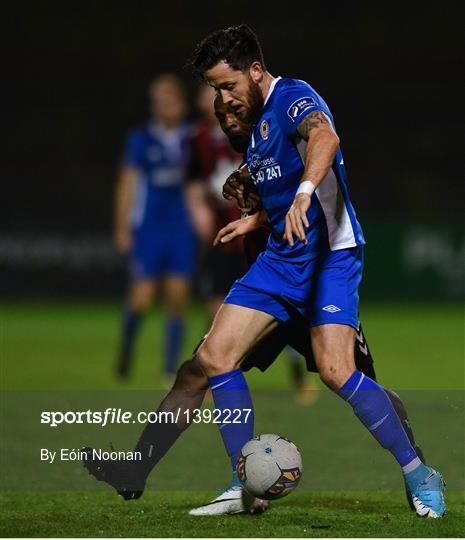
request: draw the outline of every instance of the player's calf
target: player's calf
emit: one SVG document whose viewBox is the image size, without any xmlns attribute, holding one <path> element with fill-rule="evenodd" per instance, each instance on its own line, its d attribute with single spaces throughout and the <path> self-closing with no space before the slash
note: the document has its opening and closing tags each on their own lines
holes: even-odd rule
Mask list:
<svg viewBox="0 0 465 540">
<path fill-rule="evenodd" d="M 423 464 L 411 443 L 395 409 L 385 390 L 377 383 L 359 371 L 355 369 L 343 384 L 339 386 L 337 393 L 351 405 L 356 415 L 382 447 L 390 451 L 402 468 L 405 479 L 412 494 L 415 507 L 418 515 L 427 515 L 431 517 L 441 517 L 446 510 L 443 495 L 443 481 L 439 474 Z M 327 325 L 317 329 L 312 329 L 312 342 L 318 367 L 332 387 L 338 384 L 338 378 L 350 365 L 350 348 L 353 356 L 353 342 L 347 340 L 349 333 L 343 330 L 342 325 Z"/>
<path fill-rule="evenodd" d="M 401 467 L 406 482 L 412 495 L 412 501 L 418 515 L 428 517 L 441 517 L 445 514 L 444 483 L 441 475 L 423 463 L 416 450 L 412 445 L 389 398 L 383 388 L 357 370 L 338 391 L 340 396 L 352 406 L 356 415 L 376 439 L 382 447 L 390 451 Z"/>
</svg>

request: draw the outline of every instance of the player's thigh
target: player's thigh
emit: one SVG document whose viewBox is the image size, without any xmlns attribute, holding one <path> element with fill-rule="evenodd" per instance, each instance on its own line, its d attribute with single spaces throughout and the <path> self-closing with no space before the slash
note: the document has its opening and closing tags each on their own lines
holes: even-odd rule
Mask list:
<svg viewBox="0 0 465 540">
<path fill-rule="evenodd" d="M 321 378 L 328 386 L 334 390 L 338 390 L 349 378 L 355 370 L 354 355 L 354 347 L 355 331 L 353 327 L 343 324 L 326 324 L 312 327 L 310 331 L 311 340 L 315 361 Z"/>
<path fill-rule="evenodd" d="M 170 274 L 165 277 L 164 286 L 168 311 L 174 315 L 180 315 L 184 313 L 189 299 L 190 287 L 190 279 L 183 275 Z"/>
<path fill-rule="evenodd" d="M 241 365 L 242 371 L 247 371 L 252 368 L 256 368 L 263 372 L 264 372 L 272 365 L 279 355 L 287 345 L 287 335 L 283 324 L 280 324 L 267 334 L 251 351 L 245 358 Z M 306 340 L 308 341 L 308 332 L 305 331 Z"/>
<path fill-rule="evenodd" d="M 152 304 L 156 292 L 157 284 L 155 280 L 146 278 L 134 281 L 131 282 L 129 289 L 129 302 L 132 308 L 136 311 L 143 312 L 148 310 Z"/>
<path fill-rule="evenodd" d="M 317 272 L 311 297 L 311 311 L 310 326 L 314 327 L 329 324 L 349 325 L 356 329 L 358 328 L 359 295 L 358 290 L 361 281 L 363 269 L 363 246 L 329 252 L 323 259 Z"/>
<path fill-rule="evenodd" d="M 340 388 L 354 371 L 354 349 L 355 331 L 358 327 L 358 315 L 359 301 L 358 288 L 361 280 L 363 268 L 363 247 L 355 247 L 337 251 L 329 252 L 323 261 L 318 271 L 312 296 L 312 312 L 310 321 L 313 352 L 321 378 L 327 385 L 334 389 Z"/>
<path fill-rule="evenodd" d="M 233 304 L 223 304 L 217 313 L 213 322 L 212 327 L 205 340 L 200 347 L 197 354 L 202 368 L 209 377 L 230 371 L 240 366 L 241 362 L 258 342 L 277 326 L 278 322 L 275 317 L 267 313 L 246 307 Z"/>
<path fill-rule="evenodd" d="M 220 308 L 223 303 L 224 299 L 224 295 L 223 297 L 217 296 L 218 297 L 213 297 L 209 299 L 207 303 L 209 315 L 212 321 Z"/>
</svg>

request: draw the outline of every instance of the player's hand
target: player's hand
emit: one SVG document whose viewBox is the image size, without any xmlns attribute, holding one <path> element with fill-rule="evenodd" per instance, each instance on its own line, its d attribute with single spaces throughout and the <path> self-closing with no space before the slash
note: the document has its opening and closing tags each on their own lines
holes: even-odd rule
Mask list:
<svg viewBox="0 0 465 540">
<path fill-rule="evenodd" d="M 251 210 L 256 207 L 259 201 L 259 197 L 252 182 L 248 171 L 246 167 L 237 170 L 230 174 L 223 186 L 223 197 L 229 200 L 236 199 L 239 208 Z"/>
<path fill-rule="evenodd" d="M 295 198 L 291 207 L 286 215 L 285 224 L 285 231 L 283 237 L 292 247 L 294 244 L 294 235 L 305 244 L 307 244 L 305 229 L 306 227 L 308 229 L 310 225 L 306 215 L 311 203 L 311 196 L 305 193 L 300 193 Z"/>
<path fill-rule="evenodd" d="M 216 246 L 227 243 L 239 236 L 242 236 L 260 228 L 266 220 L 266 214 L 262 211 L 250 216 L 231 222 L 219 231 L 214 240 L 213 245 Z"/>
<path fill-rule="evenodd" d="M 260 196 L 256 193 L 252 192 L 246 188 L 243 196 L 244 200 L 244 206 L 240 208 L 241 212 L 245 212 L 249 214 L 252 214 L 258 211 L 261 207 L 261 201 Z"/>
<path fill-rule="evenodd" d="M 122 254 L 126 254 L 131 250 L 133 243 L 132 235 L 130 230 L 126 227 L 121 227 L 116 229 L 114 237 L 114 241 L 115 247 L 118 252 Z"/>
<path fill-rule="evenodd" d="M 235 199 L 240 207 L 244 207 L 245 205 L 243 196 L 244 192 L 245 177 L 243 172 L 239 169 L 232 172 L 226 180 L 223 186 L 223 197 L 228 200 Z"/>
</svg>

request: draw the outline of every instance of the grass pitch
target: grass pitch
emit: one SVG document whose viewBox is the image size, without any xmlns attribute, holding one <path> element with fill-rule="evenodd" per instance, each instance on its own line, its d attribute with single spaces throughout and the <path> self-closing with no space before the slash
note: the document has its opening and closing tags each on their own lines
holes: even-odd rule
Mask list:
<svg viewBox="0 0 465 540">
<path fill-rule="evenodd" d="M 464 494 L 448 493 L 448 514 L 443 520 L 429 520 L 418 518 L 407 509 L 403 493 L 397 492 L 307 493 L 297 492 L 286 499 L 272 503 L 271 509 L 261 516 L 249 516 L 245 515 L 212 517 L 194 517 L 187 514 L 192 505 L 201 505 L 216 493 L 210 492 L 199 493 L 175 492 L 146 493 L 139 501 L 125 502 L 111 493 L 46 493 L 2 494 L 2 536 L 62 537 L 278 537 L 458 537 L 464 534 Z"/>
<path fill-rule="evenodd" d="M 303 447 L 305 468 L 304 483 L 290 496 L 274 503 L 271 510 L 262 516 L 190 517 L 186 511 L 215 497 L 215 492 L 203 490 L 227 485 L 227 465 L 215 426 L 205 426 L 197 433 L 191 428 L 151 477 L 150 490 L 139 500 L 127 504 L 105 486 L 98 485 L 92 478 L 80 478 L 82 489 L 54 490 L 37 482 L 34 488 L 25 481 L 12 489 L 7 481 L 9 464 L 2 449 L 0 531 L 1 536 L 22 536 L 239 537 L 243 536 L 282 537 L 386 536 L 391 537 L 457 537 L 465 534 L 463 428 L 464 350 L 463 311 L 461 306 L 447 303 L 369 304 L 361 307 L 362 319 L 381 384 L 402 392 L 408 402 L 414 427 L 426 446 L 429 460 L 444 472 L 450 489 L 446 494 L 448 513 L 443 520 L 420 520 L 407 509 L 398 476 L 392 463 L 368 438 L 366 454 L 358 454 L 365 445 L 364 439 L 358 449 L 342 447 L 328 435 L 339 433 L 351 419 L 350 411 L 332 412 L 317 404 L 313 409 L 284 409 L 282 419 L 269 414 L 257 404 L 257 432 L 269 430 L 276 426 Z M 119 309 L 115 303 L 76 302 L 6 302 L 2 307 L 2 388 L 19 399 L 42 393 L 50 399 L 59 391 L 133 391 L 162 388 L 160 361 L 163 337 L 163 316 L 159 308 L 145 321 L 138 344 L 134 378 L 127 384 L 115 380 L 112 369 L 118 341 Z M 290 377 L 285 361 L 280 358 L 266 374 L 253 371 L 247 378 L 258 399 L 262 393 L 280 396 L 289 386 Z M 206 480 L 194 472 L 202 453 L 197 453 L 193 471 L 189 471 L 186 449 L 196 441 L 195 436 L 206 444 L 216 444 L 207 468 L 216 467 L 213 477 Z M 3 445 L 17 444 L 18 451 L 36 441 L 33 430 L 20 433 L 25 424 L 19 410 L 5 410 L 7 417 L 13 418 L 17 433 L 2 425 Z M 190 311 L 185 349 L 186 357 L 207 326 L 207 319 L 202 309 L 195 307 Z M 345 469 L 351 471 L 353 477 L 337 478 Z M 429 407 L 426 420 L 420 402 Z M 309 430 L 309 439 L 299 442 Z M 437 433 L 432 431 L 432 425 L 439 425 Z M 71 474 L 82 474 L 76 467 Z M 331 422 L 343 422 L 335 428 Z M 343 466 L 335 469 L 337 461 Z"/>
</svg>

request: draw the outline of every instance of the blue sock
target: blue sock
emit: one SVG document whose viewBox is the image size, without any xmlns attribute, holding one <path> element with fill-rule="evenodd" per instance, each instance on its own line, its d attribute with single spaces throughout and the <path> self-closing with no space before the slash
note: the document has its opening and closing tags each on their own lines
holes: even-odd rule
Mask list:
<svg viewBox="0 0 465 540">
<path fill-rule="evenodd" d="M 248 386 L 245 378 L 240 368 L 230 372 L 209 378 L 209 384 L 212 392 L 215 408 L 221 411 L 221 420 L 227 419 L 229 422 L 220 425 L 220 430 L 226 450 L 230 458 L 233 471 L 233 486 L 239 484 L 237 477 L 234 477 L 234 473 L 236 469 L 237 461 L 240 451 L 246 442 L 253 438 L 254 424 L 254 420 L 253 405 Z M 238 413 L 233 413 L 234 409 L 240 409 L 240 422 L 236 423 L 232 422 Z"/>
<path fill-rule="evenodd" d="M 135 339 L 140 323 L 141 319 L 141 315 L 135 311 L 127 304 L 123 307 L 123 325 L 122 348 L 122 353 L 124 357 L 130 357 L 132 353 L 133 348 Z"/>
<path fill-rule="evenodd" d="M 356 370 L 337 393 L 352 406 L 356 415 L 381 445 L 392 453 L 405 472 L 410 468 L 415 467 L 421 464 L 416 452 L 412 446 L 396 412 L 384 389 L 373 380 Z"/>
<path fill-rule="evenodd" d="M 182 348 L 184 333 L 184 322 L 182 318 L 178 317 L 170 317 L 167 322 L 166 326 L 165 357 L 165 371 L 171 374 L 175 374 L 180 355 Z"/>
</svg>

